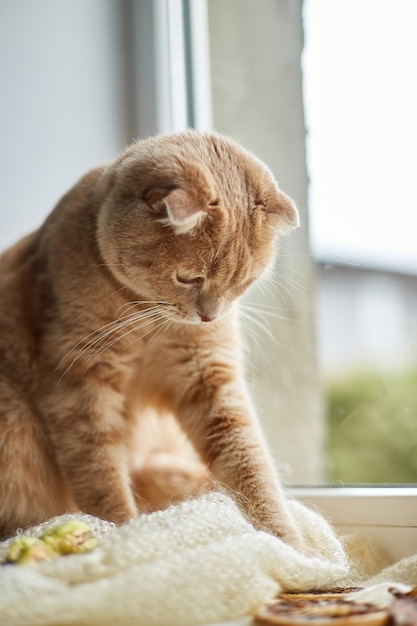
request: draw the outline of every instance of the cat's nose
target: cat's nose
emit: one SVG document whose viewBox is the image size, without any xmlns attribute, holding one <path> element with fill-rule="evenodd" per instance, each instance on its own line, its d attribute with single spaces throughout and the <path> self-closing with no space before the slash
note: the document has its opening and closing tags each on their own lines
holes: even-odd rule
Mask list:
<svg viewBox="0 0 417 626">
<path fill-rule="evenodd" d="M 196 309 L 202 323 L 203 322 L 212 322 L 218 318 L 223 308 L 224 304 L 224 298 L 216 295 L 209 292 L 205 293 L 203 292 L 200 296 L 198 300 Z"/>
<path fill-rule="evenodd" d="M 216 315 L 211 315 L 203 314 L 199 313 L 200 318 L 202 322 L 210 322 L 215 320 L 216 319 Z"/>
</svg>

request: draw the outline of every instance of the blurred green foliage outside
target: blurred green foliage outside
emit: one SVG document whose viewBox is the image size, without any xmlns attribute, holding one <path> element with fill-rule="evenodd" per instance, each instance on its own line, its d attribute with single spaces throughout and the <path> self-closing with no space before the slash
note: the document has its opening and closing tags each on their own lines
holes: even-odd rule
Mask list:
<svg viewBox="0 0 417 626">
<path fill-rule="evenodd" d="M 327 389 L 328 411 L 328 478 L 331 485 L 340 482 L 344 484 L 361 483 L 417 483 L 417 371 L 398 376 L 381 374 L 367 374 L 342 382 L 330 384 Z"/>
</svg>

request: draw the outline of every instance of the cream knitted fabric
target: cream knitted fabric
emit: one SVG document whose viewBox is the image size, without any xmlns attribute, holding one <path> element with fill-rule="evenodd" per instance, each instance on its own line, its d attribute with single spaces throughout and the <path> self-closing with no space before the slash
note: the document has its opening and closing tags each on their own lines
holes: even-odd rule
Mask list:
<svg viewBox="0 0 417 626">
<path fill-rule="evenodd" d="M 320 515 L 291 500 L 289 505 L 307 542 L 318 551 L 319 557 L 307 558 L 269 534 L 255 530 L 244 518 L 232 500 L 223 494 L 213 493 L 159 512 L 142 516 L 120 527 L 87 516 L 75 515 L 59 517 L 33 529 L 28 534 L 38 536 L 48 527 L 69 519 L 82 518 L 90 524 L 99 540 L 99 545 L 92 553 L 63 557 L 31 567 L 8 565 L 0 567 L 0 624 L 10 626 L 188 626 L 229 620 L 253 613 L 256 608 L 282 590 L 324 589 L 350 580 L 360 570 L 349 559 L 343 546 L 326 521 Z M 405 582 L 417 583 L 417 569 L 414 561 L 414 571 Z M 375 563 L 367 563 L 362 572 L 375 572 Z M 0 543 L 0 558 L 4 556 L 8 545 Z"/>
</svg>

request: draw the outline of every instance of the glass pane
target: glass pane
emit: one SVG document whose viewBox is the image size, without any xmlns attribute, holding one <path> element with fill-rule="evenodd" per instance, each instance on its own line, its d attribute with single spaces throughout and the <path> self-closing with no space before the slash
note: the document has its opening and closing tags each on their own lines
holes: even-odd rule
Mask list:
<svg viewBox="0 0 417 626">
<path fill-rule="evenodd" d="M 304 0 L 305 49 L 304 54 L 304 92 L 308 131 L 308 165 L 310 176 L 311 245 L 318 264 L 317 312 L 319 361 L 327 395 L 328 443 L 328 476 L 330 481 L 380 483 L 417 482 L 417 263 L 416 226 L 417 188 L 415 182 L 415 169 L 417 161 L 417 88 L 415 77 L 417 4 L 410 0 Z"/>
</svg>

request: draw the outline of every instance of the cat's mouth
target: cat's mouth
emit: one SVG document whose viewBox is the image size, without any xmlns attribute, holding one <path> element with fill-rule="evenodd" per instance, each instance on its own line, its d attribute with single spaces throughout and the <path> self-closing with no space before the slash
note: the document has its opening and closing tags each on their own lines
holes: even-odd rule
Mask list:
<svg viewBox="0 0 417 626">
<path fill-rule="evenodd" d="M 222 309 L 221 311 L 214 313 L 210 313 L 199 311 L 198 310 L 190 314 L 185 314 L 182 316 L 175 318 L 179 321 L 186 324 L 195 325 L 213 323 L 221 319 L 228 311 Z"/>
<path fill-rule="evenodd" d="M 218 316 L 212 317 L 201 315 L 197 313 L 181 316 L 175 317 L 175 321 L 186 324 L 193 325 L 199 325 L 203 323 L 212 322 L 218 319 Z"/>
<path fill-rule="evenodd" d="M 180 304 L 171 304 L 165 311 L 165 317 L 173 322 L 191 325 L 196 325 L 212 323 L 217 321 L 223 317 L 228 311 L 230 307 L 225 304 L 224 299 L 216 304 L 217 305 L 210 308 L 196 307 L 189 308 Z"/>
<path fill-rule="evenodd" d="M 171 320 L 179 323 L 191 325 L 197 325 L 211 323 L 216 321 L 220 319 L 223 315 L 223 311 L 218 313 L 213 313 L 201 312 L 197 310 L 192 312 L 189 312 L 182 310 L 178 307 L 176 309 L 171 311 L 169 317 Z"/>
</svg>

